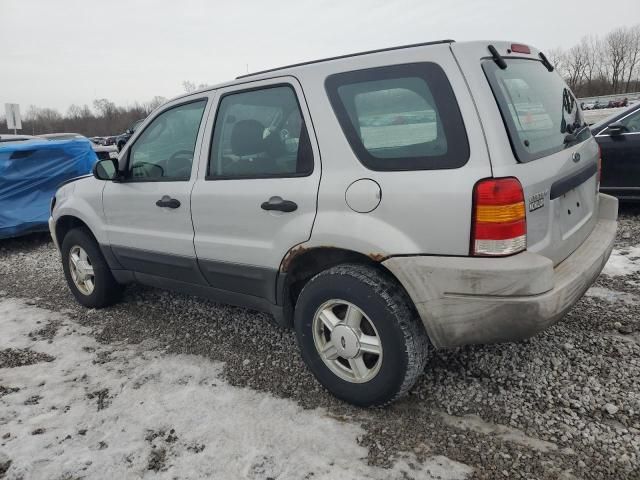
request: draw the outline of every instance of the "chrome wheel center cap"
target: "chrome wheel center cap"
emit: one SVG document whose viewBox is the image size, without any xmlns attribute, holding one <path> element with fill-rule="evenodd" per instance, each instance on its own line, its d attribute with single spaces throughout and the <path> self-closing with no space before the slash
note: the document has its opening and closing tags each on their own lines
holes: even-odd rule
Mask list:
<svg viewBox="0 0 640 480">
<path fill-rule="evenodd" d="M 331 341 L 336 349 L 339 356 L 346 359 L 350 359 L 356 357 L 360 350 L 360 345 L 358 339 L 358 337 L 352 328 L 344 325 L 338 325 L 331 333 Z"/>
</svg>

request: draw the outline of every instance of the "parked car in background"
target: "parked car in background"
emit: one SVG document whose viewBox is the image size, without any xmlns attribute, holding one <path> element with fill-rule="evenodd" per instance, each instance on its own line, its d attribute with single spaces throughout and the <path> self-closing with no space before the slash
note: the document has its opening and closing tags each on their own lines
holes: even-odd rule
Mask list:
<svg viewBox="0 0 640 480">
<path fill-rule="evenodd" d="M 613 195 L 621 199 L 634 200 L 640 200 L 640 103 L 630 105 L 624 110 L 592 126 L 591 130 L 601 148 L 601 160 L 602 164 L 601 171 L 600 190 Z"/>
<path fill-rule="evenodd" d="M 593 283 L 610 256 L 616 234 L 618 201 L 598 192 L 598 149 L 572 92 L 542 53 L 526 45 L 503 42 L 462 42 L 442 41 L 350 55 L 241 76 L 230 82 L 176 98 L 156 110 L 125 145 L 118 159 L 97 162 L 92 175 L 65 185 L 55 194 L 49 222 L 52 238 L 60 250 L 66 282 L 79 303 L 94 309 L 119 301 L 123 284 L 135 281 L 270 312 L 280 325 L 295 328 L 303 359 L 319 381 L 336 396 L 358 405 L 385 405 L 408 391 L 426 366 L 430 349 L 524 339 L 559 321 Z"/>
<path fill-rule="evenodd" d="M 105 145 L 105 137 L 95 136 L 94 137 L 90 137 L 89 140 L 98 145 Z"/>
<path fill-rule="evenodd" d="M 39 137 L 28 135 L 23 135 L 5 134 L 1 134 L 0 137 L 0 143 L 4 144 L 7 143 L 27 141 L 30 140 L 36 139 Z"/>
<path fill-rule="evenodd" d="M 37 137 L 0 143 L 0 239 L 13 237 L 37 231 L 46 231 L 52 197 L 59 186 L 69 179 L 90 173 L 92 167 L 96 161 L 96 155 L 92 150 L 90 142 L 83 138 L 77 138 L 56 142 Z"/>
<path fill-rule="evenodd" d="M 116 142 L 117 147 L 119 152 L 135 132 L 138 127 L 145 119 L 140 119 L 135 122 L 123 133 L 118 136 Z"/>
<path fill-rule="evenodd" d="M 90 141 L 93 150 L 96 154 L 97 158 L 101 160 L 118 157 L 118 149 L 113 145 L 108 146 L 95 144 L 94 142 Z M 52 134 L 45 134 L 38 136 L 41 138 L 45 138 L 49 140 L 58 140 L 81 139 L 87 139 L 83 135 L 72 133 L 54 133 Z"/>
<path fill-rule="evenodd" d="M 104 145 L 108 145 L 106 146 L 112 145 L 116 145 L 116 141 L 117 137 L 115 136 L 108 136 L 104 137 Z"/>
</svg>

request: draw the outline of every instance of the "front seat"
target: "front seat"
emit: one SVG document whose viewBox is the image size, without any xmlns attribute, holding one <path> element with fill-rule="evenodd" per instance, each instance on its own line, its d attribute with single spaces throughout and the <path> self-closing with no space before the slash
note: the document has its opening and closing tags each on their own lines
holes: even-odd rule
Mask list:
<svg viewBox="0 0 640 480">
<path fill-rule="evenodd" d="M 233 154 L 242 157 L 244 156 L 255 155 L 264 151 L 263 144 L 263 137 L 264 127 L 258 120 L 249 119 L 239 121 L 235 124 L 231 133 L 230 143 Z"/>
</svg>

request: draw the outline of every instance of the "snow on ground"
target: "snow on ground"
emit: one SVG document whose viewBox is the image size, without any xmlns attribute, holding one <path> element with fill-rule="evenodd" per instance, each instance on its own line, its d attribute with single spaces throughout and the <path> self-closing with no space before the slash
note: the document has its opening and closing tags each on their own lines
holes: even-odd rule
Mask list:
<svg viewBox="0 0 640 480">
<path fill-rule="evenodd" d="M 593 297 L 602 299 L 611 303 L 621 302 L 630 305 L 636 305 L 640 303 L 640 296 L 629 293 L 617 291 L 602 287 L 595 286 L 588 289 L 585 295 L 589 297 Z"/>
<path fill-rule="evenodd" d="M 614 249 L 609 260 L 603 269 L 602 273 L 609 276 L 621 276 L 630 275 L 640 271 L 640 246 L 631 246 L 620 249 Z"/>
<path fill-rule="evenodd" d="M 357 444 L 363 429 L 345 419 L 329 418 L 322 409 L 303 410 L 294 402 L 251 390 L 230 386 L 221 377 L 222 364 L 194 356 L 172 355 L 149 349 L 150 345 L 99 344 L 89 334 L 89 330 L 54 312 L 26 305 L 18 300 L 0 299 L 0 360 L 0 412 L 0 470 L 10 462 L 6 475 L 7 479 L 30 478 L 98 478 L 151 477 L 155 478 L 284 479 L 463 479 L 471 473 L 471 468 L 440 456 L 419 464 L 413 455 L 403 455 L 390 470 L 367 466 L 367 449 Z M 15 357 L 25 364 L 30 359 L 38 363 L 12 367 L 6 362 Z"/>
</svg>

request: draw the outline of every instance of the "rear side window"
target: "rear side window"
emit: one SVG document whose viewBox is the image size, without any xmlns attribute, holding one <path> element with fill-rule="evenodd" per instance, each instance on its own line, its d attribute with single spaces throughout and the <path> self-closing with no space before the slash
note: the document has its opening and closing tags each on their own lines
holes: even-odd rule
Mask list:
<svg viewBox="0 0 640 480">
<path fill-rule="evenodd" d="M 363 164 L 373 170 L 418 170 L 458 168 L 465 164 L 469 157 L 469 147 L 462 117 L 451 86 L 443 70 L 437 64 L 425 62 L 367 69 L 337 74 L 327 77 L 326 89 L 334 111 L 352 149 Z"/>
<path fill-rule="evenodd" d="M 503 120 L 507 128 L 514 152 L 519 162 L 528 162 L 554 153 L 587 139 L 591 135 L 574 96 L 557 72 L 549 72 L 540 61 L 527 59 L 505 59 L 507 66 L 504 70 L 499 68 L 493 60 L 484 60 L 483 67 L 501 112 Z"/>
</svg>

